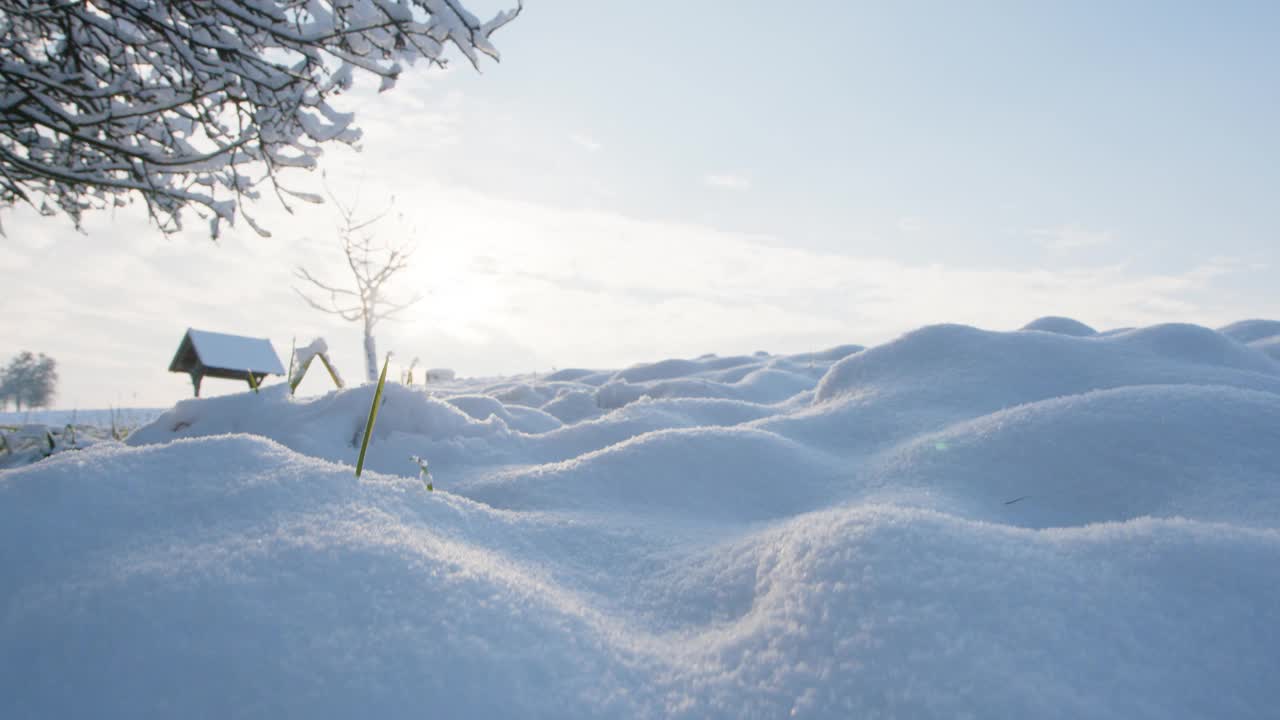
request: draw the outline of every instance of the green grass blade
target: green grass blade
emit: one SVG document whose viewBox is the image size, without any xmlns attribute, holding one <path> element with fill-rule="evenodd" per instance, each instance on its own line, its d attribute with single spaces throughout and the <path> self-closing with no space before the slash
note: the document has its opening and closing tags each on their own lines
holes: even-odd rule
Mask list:
<svg viewBox="0 0 1280 720">
<path fill-rule="evenodd" d="M 292 396 L 296 389 L 296 383 L 293 382 L 296 357 L 296 336 L 294 336 L 291 341 L 291 345 L 290 362 L 288 372 L 286 379 L 290 384 L 290 395 Z"/>
<path fill-rule="evenodd" d="M 357 462 L 356 473 L 357 479 L 361 475 L 366 454 L 378 413 L 385 384 L 390 354 L 389 352 L 384 362 L 371 406 Z"/>
<path fill-rule="evenodd" d="M 324 352 L 318 355 L 338 390 L 344 388 L 344 383 Z"/>
</svg>

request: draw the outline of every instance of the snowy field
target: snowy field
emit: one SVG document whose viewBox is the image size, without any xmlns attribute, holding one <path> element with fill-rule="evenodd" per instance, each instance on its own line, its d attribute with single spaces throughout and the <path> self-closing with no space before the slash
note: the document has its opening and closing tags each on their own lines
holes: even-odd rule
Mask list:
<svg viewBox="0 0 1280 720">
<path fill-rule="evenodd" d="M 120 427 L 132 429 L 152 421 L 162 413 L 164 409 L 142 408 L 117 408 L 119 409 L 55 410 L 36 409 L 18 412 L 14 411 L 0 411 L 0 425 L 41 424 L 52 426 L 62 426 L 69 424 L 102 427 L 110 427 L 113 423 Z"/>
<path fill-rule="evenodd" d="M 181 402 L 120 443 L 108 440 L 0 474 L 0 717 L 439 718 L 1275 718 L 1280 706 L 1280 322 L 1248 321 L 1217 330 L 1178 324 L 1100 333 L 1074 321 L 1048 317 L 1017 333 L 932 325 L 868 350 L 850 345 L 805 355 L 679 358 L 615 371 L 570 370 L 497 382 L 456 381 L 431 392 L 389 386 L 362 481 L 352 471 L 372 391 L 370 386 L 294 401 L 281 384 L 252 393 Z M 412 455 L 429 459 L 436 492 L 427 492 Z"/>
</svg>

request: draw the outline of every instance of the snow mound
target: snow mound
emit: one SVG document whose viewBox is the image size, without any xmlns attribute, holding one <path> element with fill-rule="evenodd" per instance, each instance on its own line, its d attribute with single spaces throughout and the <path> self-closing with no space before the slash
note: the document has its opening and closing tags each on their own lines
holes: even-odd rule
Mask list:
<svg viewBox="0 0 1280 720">
<path fill-rule="evenodd" d="M 174 442 L 160 447 L 92 449 L 0 476 L 0 556 L 8 581 L 1 587 L 5 716 L 404 717 L 429 714 L 451 717 L 951 717 L 1268 717 L 1277 705 L 1280 631 L 1280 533 L 1183 519 L 1149 519 L 1052 531 L 1020 530 L 907 507 L 868 505 L 806 513 L 716 542 L 665 523 L 655 530 L 500 511 L 445 493 L 427 493 L 416 481 L 373 475 L 358 483 L 344 468 L 306 458 L 266 440 L 237 435 Z"/>
<path fill-rule="evenodd" d="M 1028 527 L 1078 526 L 1148 516 L 1192 516 L 1202 520 L 1271 527 L 1280 516 L 1280 394 L 1223 387 L 1190 385 L 1150 385 L 1099 391 L 1023 405 L 967 421 L 918 438 L 878 459 L 865 474 L 869 498 L 938 508 L 970 518 Z"/>
<path fill-rule="evenodd" d="M 812 390 L 817 381 L 834 360 L 849 354 L 855 346 L 843 346 L 844 354 L 828 353 L 829 360 L 819 360 L 816 353 L 801 363 L 790 357 L 759 355 L 724 358 L 708 357 L 695 360 L 673 360 L 633 367 L 618 373 L 595 391 L 595 405 L 605 410 L 615 410 L 642 399 L 715 398 L 765 404 L 784 403 Z"/>
<path fill-rule="evenodd" d="M 598 372 L 589 369 L 573 368 L 567 368 L 565 369 L 557 370 L 546 376 L 546 381 L 579 381 Z"/>
<path fill-rule="evenodd" d="M 1038 331 L 1078 337 L 1085 337 L 1097 335 L 1097 331 L 1091 327 L 1074 319 L 1057 316 L 1045 316 L 1030 322 L 1021 329 L 1025 331 Z"/>
<path fill-rule="evenodd" d="M 694 360 L 669 359 L 649 364 L 637 365 L 614 374 L 614 380 L 632 383 L 675 378 L 683 378 L 703 373 L 734 368 L 746 365 L 756 365 L 763 359 L 759 356 L 737 356 L 722 358 L 710 354 Z"/>
<path fill-rule="evenodd" d="M 1251 319 L 1237 322 L 1219 329 L 1220 333 L 1240 342 L 1248 344 L 1257 341 L 1271 338 L 1280 337 L 1280 321 L 1260 319 Z"/>
<path fill-rule="evenodd" d="M 822 351 L 810 353 L 804 353 L 788 356 L 787 359 L 798 364 L 813 363 L 817 362 L 828 363 L 834 362 L 864 350 L 864 346 L 852 344 L 844 344 Z"/>
<path fill-rule="evenodd" d="M 1280 363 L 1280 321 L 1254 319 L 1238 322 L 1219 329 L 1221 333 L 1233 339 L 1246 344 L 1259 351 L 1276 361 Z"/>
<path fill-rule="evenodd" d="M 563 423 L 571 424 L 595 417 L 601 414 L 603 410 L 596 402 L 596 392 L 578 390 L 567 392 L 550 401 L 540 409 L 557 418 Z"/>
<path fill-rule="evenodd" d="M 509 408 L 496 398 L 484 395 L 460 395 L 446 398 L 448 403 L 461 410 L 475 420 L 485 421 L 492 416 L 499 417 L 509 428 L 526 433 L 540 433 L 562 427 L 563 423 L 554 416 L 537 409 L 513 405 Z"/>
<path fill-rule="evenodd" d="M 1241 346 L 1224 335 L 1200 326 L 1185 324 L 1164 324 L 1130 331 L 1116 335 L 1112 339 L 1132 346 L 1145 348 L 1168 359 L 1218 367 L 1274 374 L 1278 371 L 1273 365 L 1267 362 L 1264 355 L 1250 348 Z"/>
<path fill-rule="evenodd" d="M 700 557 L 662 579 L 672 602 L 658 611 L 678 613 L 680 593 L 694 591 L 708 607 L 698 619 L 715 628 L 695 634 L 686 628 L 673 635 L 690 638 L 683 654 L 715 660 L 697 668 L 687 682 L 698 688 L 690 717 L 991 717 L 1080 718 L 1267 717 L 1280 693 L 1266 678 L 1280 667 L 1276 652 L 1278 610 L 1263 603 L 1280 599 L 1280 576 L 1260 568 L 1278 557 L 1280 535 L 1182 520 L 1146 520 L 1053 531 L 1016 530 L 903 507 L 866 506 L 806 516 L 720 549 L 713 561 Z"/>
<path fill-rule="evenodd" d="M 514 471 L 464 488 L 466 496 L 500 509 L 539 510 L 591 510 L 608 513 L 652 514 L 667 519 L 689 515 L 701 522 L 725 519 L 741 522 L 781 517 L 820 507 L 831 494 L 826 487 L 839 470 L 802 446 L 770 433 L 744 428 L 701 428 L 652 432 L 564 462 Z"/>
<path fill-rule="evenodd" d="M 425 390 L 388 385 L 361 480 L 352 471 L 374 388 L 367 386 L 293 399 L 285 388 L 181 402 L 122 443 L 104 442 L 0 474 L 0 717 L 594 717 L 683 718 L 800 717 L 1270 718 L 1280 702 L 1280 418 L 1280 365 L 1259 346 L 1271 338 L 1174 324 L 1106 333 L 999 332 L 942 324 L 866 349 L 851 345 L 817 353 L 676 359 L 627 368 L 455 382 Z M 436 492 L 426 490 L 412 456 L 429 460 Z"/>
<path fill-rule="evenodd" d="M 260 393 L 247 393 L 184 401 L 128 437 L 127 443 L 134 446 L 170 442 L 177 439 L 244 433 L 270 438 L 302 454 L 335 462 L 355 463 L 375 388 L 371 385 L 336 391 L 310 401 L 295 401 L 289 396 L 286 384 L 265 387 Z M 494 452 L 513 432 L 502 417 L 489 416 L 481 422 L 448 402 L 396 384 L 387 384 L 366 464 L 369 468 L 406 474 L 416 473 L 416 466 L 409 458 L 415 454 L 447 458 L 462 452 Z"/>
<path fill-rule="evenodd" d="M 51 462 L 0 481 L 1 560 L 8 579 L 0 593 L 3 614 L 4 717 L 392 717 L 438 714 L 448 717 L 555 716 L 568 706 L 603 711 L 618 702 L 599 691 L 597 678 L 625 670 L 626 649 L 610 646 L 608 619 L 583 615 L 583 600 L 518 562 L 496 554 L 468 539 L 470 523 L 488 524 L 488 533 L 521 532 L 519 519 L 501 518 L 459 499 L 426 492 L 418 483 L 382 478 L 357 484 L 346 469 L 298 456 L 272 443 L 243 436 L 225 436 L 108 453 L 86 452 L 82 462 Z M 145 465 L 166 467 L 163 483 L 137 473 Z M 549 669 L 555 668 L 557 690 L 547 686 Z M 69 517 L 98 519 L 65 525 Z"/>
<path fill-rule="evenodd" d="M 1251 342 L 1250 346 L 1265 354 L 1274 360 L 1280 363 L 1280 335 L 1279 335 Z"/>
<path fill-rule="evenodd" d="M 1082 338 L 1046 333 L 1007 333 L 986 331 L 960 325 L 938 325 L 917 330 L 892 342 L 849 357 L 833 365 L 816 389 L 815 402 L 821 403 L 852 396 L 901 395 L 933 400 L 932 406 L 964 405 L 963 412 L 988 411 L 1011 405 L 1125 385 L 1188 382 L 1280 391 L 1280 369 L 1261 352 L 1234 342 L 1212 330 L 1190 325 L 1160 325 L 1097 338 Z"/>
</svg>

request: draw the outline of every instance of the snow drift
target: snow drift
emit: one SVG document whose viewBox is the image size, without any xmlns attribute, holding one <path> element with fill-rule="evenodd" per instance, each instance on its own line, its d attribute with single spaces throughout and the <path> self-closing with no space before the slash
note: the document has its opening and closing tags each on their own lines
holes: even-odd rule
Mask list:
<svg viewBox="0 0 1280 720">
<path fill-rule="evenodd" d="M 1272 335 L 1171 325 L 1111 333 L 1083 332 L 1077 322 L 1053 317 L 1011 334 L 935 325 L 869 350 L 850 345 L 818 353 L 671 360 L 612 372 L 580 369 L 487 383 L 458 380 L 438 394 L 388 387 L 363 481 L 351 472 L 372 389 L 361 387 L 297 401 L 280 389 L 180 403 L 122 444 L 107 441 L 0 474 L 1 716 L 386 717 L 1272 717 L 1280 696 L 1280 422 L 1280 364 L 1256 344 Z M 438 492 L 426 492 L 410 454 L 429 458 Z"/>
</svg>

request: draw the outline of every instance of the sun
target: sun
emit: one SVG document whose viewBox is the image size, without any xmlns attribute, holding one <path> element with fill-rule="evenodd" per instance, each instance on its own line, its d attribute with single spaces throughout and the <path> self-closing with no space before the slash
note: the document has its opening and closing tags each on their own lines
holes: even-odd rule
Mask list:
<svg viewBox="0 0 1280 720">
<path fill-rule="evenodd" d="M 405 281 L 413 284 L 412 291 L 421 293 L 423 299 L 403 316 L 420 332 L 442 332 L 456 337 L 478 339 L 482 336 L 481 328 L 498 323 L 508 302 L 509 291 L 497 270 L 487 260 L 469 253 L 443 252 L 427 254 L 420 252 L 411 271 L 413 275 Z"/>
</svg>

